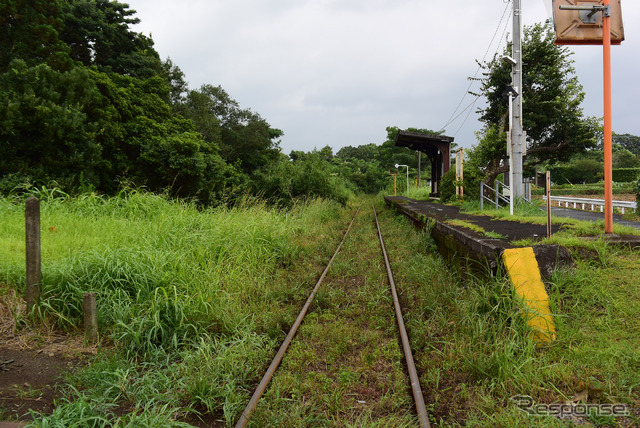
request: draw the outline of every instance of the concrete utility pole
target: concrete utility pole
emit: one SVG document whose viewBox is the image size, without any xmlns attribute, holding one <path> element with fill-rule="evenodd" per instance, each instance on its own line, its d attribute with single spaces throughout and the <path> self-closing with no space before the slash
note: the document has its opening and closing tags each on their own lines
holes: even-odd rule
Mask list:
<svg viewBox="0 0 640 428">
<path fill-rule="evenodd" d="M 511 190 L 511 198 L 520 198 L 524 196 L 523 173 L 523 157 L 526 147 L 526 143 L 522 123 L 522 102 L 523 98 L 522 79 L 523 72 L 522 59 L 522 32 L 521 9 L 521 0 L 513 0 L 513 37 L 512 56 L 515 61 L 512 65 L 512 86 L 519 95 L 513 99 L 513 120 L 512 137 L 513 151 L 512 155 L 513 159 L 512 167 L 513 169 L 512 176 L 513 180 L 510 184 Z"/>
</svg>

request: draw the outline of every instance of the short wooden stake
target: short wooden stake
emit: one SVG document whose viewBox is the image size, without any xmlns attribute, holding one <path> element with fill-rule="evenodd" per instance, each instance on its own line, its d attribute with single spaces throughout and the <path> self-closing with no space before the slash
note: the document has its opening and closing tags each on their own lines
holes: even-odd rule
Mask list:
<svg viewBox="0 0 640 428">
<path fill-rule="evenodd" d="M 26 296 L 25 296 L 28 312 L 35 305 L 40 296 L 41 272 L 41 250 L 40 227 L 40 202 L 38 198 L 32 196 L 26 199 L 25 210 L 25 227 L 26 249 Z"/>
<path fill-rule="evenodd" d="M 552 233 L 551 214 L 551 194 L 550 190 L 551 184 L 550 171 L 546 171 L 546 194 L 547 202 L 546 200 L 547 210 L 547 238 L 551 238 Z"/>
<path fill-rule="evenodd" d="M 85 293 L 83 297 L 83 319 L 85 335 L 85 340 L 92 343 L 96 342 L 98 337 L 97 324 L 97 312 L 96 293 Z"/>
</svg>

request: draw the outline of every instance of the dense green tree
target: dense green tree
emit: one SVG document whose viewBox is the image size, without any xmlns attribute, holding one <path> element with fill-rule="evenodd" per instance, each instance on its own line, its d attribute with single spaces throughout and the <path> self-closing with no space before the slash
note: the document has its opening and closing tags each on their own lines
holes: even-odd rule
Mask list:
<svg viewBox="0 0 640 428">
<path fill-rule="evenodd" d="M 374 144 L 367 144 L 356 147 L 347 146 L 340 149 L 336 155 L 338 161 L 341 169 L 341 174 L 355 184 L 359 190 L 368 193 L 376 193 L 386 187 L 389 181 L 389 177 L 388 172 L 390 168 L 386 168 L 381 165 L 380 158 L 381 146 Z"/>
<path fill-rule="evenodd" d="M 184 74 L 181 69 L 168 58 L 161 63 L 161 74 L 165 79 L 166 82 L 171 89 L 169 95 L 169 103 L 174 107 L 184 102 L 188 89 L 188 85 Z"/>
<path fill-rule="evenodd" d="M 637 136 L 629 134 L 619 134 L 613 133 L 613 142 L 618 144 L 625 149 L 629 151 L 637 156 L 640 156 L 640 136 Z"/>
<path fill-rule="evenodd" d="M 125 180 L 137 185 L 143 185 L 154 191 L 168 190 L 176 196 L 194 196 L 207 201 L 219 196 L 225 186 L 225 180 L 238 174 L 223 161 L 215 144 L 207 142 L 197 133 L 190 121 L 172 114 L 169 106 L 163 101 L 169 90 L 160 76 L 143 80 L 116 74 L 108 74 L 78 66 L 68 72 L 57 71 L 44 64 L 29 68 L 23 60 L 12 61 L 10 71 L 0 74 L 0 140 L 4 155 L 0 160 L 0 169 L 4 174 L 5 188 L 23 178 L 39 184 L 54 180 L 66 190 L 89 186 L 108 193 L 116 192 L 120 181 Z"/>
<path fill-rule="evenodd" d="M 345 160 L 357 159 L 365 161 L 378 161 L 380 154 L 380 146 L 370 143 L 371 144 L 362 145 L 357 147 L 347 146 L 344 147 L 339 150 L 336 155 L 339 158 Z"/>
<path fill-rule="evenodd" d="M 640 166 L 640 157 L 634 154 L 630 151 L 616 143 L 613 143 L 613 147 L 612 160 L 613 168 L 634 168 Z"/>
<path fill-rule="evenodd" d="M 150 38 L 130 30 L 129 26 L 138 23 L 139 19 L 134 16 L 136 11 L 129 9 L 128 4 L 107 0 L 67 0 L 62 3 L 62 18 L 64 25 L 59 38 L 69 46 L 71 58 L 87 66 L 97 66 L 101 71 L 112 72 L 143 78 L 152 77 L 162 70 L 159 56 L 153 48 L 153 42 Z"/>
<path fill-rule="evenodd" d="M 0 158 L 0 170 L 14 181 L 18 176 L 41 182 L 56 180 L 66 186 L 80 185 L 85 179 L 92 185 L 99 184 L 95 172 L 99 168 L 102 150 L 95 137 L 99 131 L 97 124 L 88 120 L 88 113 L 99 106 L 100 95 L 89 71 L 78 67 L 68 72 L 56 71 L 44 63 L 30 68 L 23 60 L 14 60 L 10 65 L 10 70 L 0 75 L 0 144 L 3 154 Z"/>
<path fill-rule="evenodd" d="M 192 120 L 198 130 L 207 141 L 217 144 L 220 148 L 220 153 L 227 162 L 234 164 L 238 163 L 245 172 L 249 173 L 278 158 L 280 153 L 279 144 L 279 138 L 283 135 L 282 131 L 273 128 L 258 114 L 253 112 L 249 109 L 242 109 L 236 101 L 232 99 L 224 89 L 219 86 L 204 85 L 198 90 L 189 91 L 184 102 L 175 109 L 179 114 Z"/>
<path fill-rule="evenodd" d="M 582 157 L 584 158 L 577 158 L 570 162 L 557 165 L 550 167 L 551 175 L 553 182 L 563 184 L 567 183 L 571 184 L 594 183 L 602 180 L 604 171 L 604 166 L 603 162 L 590 158 Z"/>
<path fill-rule="evenodd" d="M 352 190 L 375 192 L 384 186 L 390 162 L 415 163 L 415 154 L 388 141 L 384 147 L 371 144 L 335 155 L 329 146 L 307 153 L 293 152 L 290 158 L 280 153 L 279 142 L 283 132 L 270 126 L 259 114 L 242 107 L 220 86 L 206 85 L 197 90 L 189 90 L 183 72 L 170 60 L 160 61 L 152 40 L 130 29 L 138 20 L 127 4 L 105 0 L 8 0 L 0 4 L 0 147 L 4 153 L 0 161 L 0 189 L 7 190 L 26 181 L 39 185 L 55 181 L 63 190 L 71 192 L 89 188 L 109 194 L 117 192 L 123 182 L 180 197 L 196 198 L 205 203 L 231 202 L 248 190 L 287 206 L 294 198 L 313 197 L 331 198 L 344 204 Z"/>
<path fill-rule="evenodd" d="M 536 24 L 530 27 L 525 27 L 523 45 L 523 127 L 527 134 L 527 153 L 525 157 L 525 167 L 544 162 L 567 161 L 574 155 L 596 146 L 598 125 L 595 120 L 584 118 L 581 105 L 585 95 L 573 69 L 570 51 L 566 48 L 554 45 L 554 35 L 550 24 Z M 480 93 L 487 98 L 487 108 L 481 111 L 481 121 L 485 124 L 484 131 L 477 147 L 476 157 L 479 164 L 484 164 L 487 181 L 492 182 L 497 175 L 508 170 L 505 133 L 508 126 L 508 106 L 502 95 L 511 81 L 510 72 L 511 66 L 497 56 L 483 66 L 486 71 Z"/>
<path fill-rule="evenodd" d="M 233 161 L 253 168 L 277 151 L 277 139 L 282 133 L 269 127 L 265 120 L 248 110 L 243 110 L 219 87 L 205 93 L 208 101 L 215 100 L 215 115 L 187 118 L 175 113 L 185 102 L 187 88 L 183 73 L 169 60 L 161 63 L 150 39 L 130 30 L 129 26 L 139 21 L 125 3 L 103 0 L 34 1 L 9 0 L 0 4 L 1 55 L 0 60 L 0 147 L 4 154 L 0 161 L 0 187 L 8 189 L 25 181 L 41 185 L 55 180 L 66 192 L 89 187 L 105 193 L 115 193 L 122 181 L 183 197 L 197 197 L 200 201 L 213 202 L 226 194 L 247 188 L 248 180 L 235 166 L 231 166 L 222 158 L 220 147 L 224 142 L 236 152 Z M 205 126 L 213 123 L 211 133 Z"/>
<path fill-rule="evenodd" d="M 254 183 L 258 194 L 285 206 L 290 205 L 294 199 L 320 197 L 334 200 L 344 205 L 352 193 L 352 184 L 342 175 L 337 172 L 339 168 L 333 163 L 333 159 L 328 160 L 326 152 L 315 150 L 307 153 L 297 152 L 296 159 L 288 158 L 281 154 L 278 159 L 256 173 Z"/>
<path fill-rule="evenodd" d="M 69 57 L 69 47 L 59 39 L 59 33 L 64 27 L 60 3 L 58 0 L 3 0 L 0 4 L 0 72 L 6 72 L 13 59 L 21 59 L 29 66 L 41 64 L 46 64 L 56 70 L 70 70 L 72 63 Z"/>
</svg>

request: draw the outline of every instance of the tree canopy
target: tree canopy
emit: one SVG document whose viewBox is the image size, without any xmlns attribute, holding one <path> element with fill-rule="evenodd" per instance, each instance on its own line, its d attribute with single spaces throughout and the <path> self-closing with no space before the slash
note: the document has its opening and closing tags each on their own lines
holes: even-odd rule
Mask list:
<svg viewBox="0 0 640 428">
<path fill-rule="evenodd" d="M 138 20 L 127 4 L 105 0 L 56 0 L 38 1 L 8 0 L 0 5 L 0 48 L 0 143 L 5 154 L 0 160 L 0 187 L 7 189 L 26 181 L 35 184 L 53 182 L 67 190 L 89 188 L 108 193 L 116 192 L 123 182 L 178 196 L 195 197 L 205 202 L 213 201 L 231 188 L 246 188 L 248 179 L 242 173 L 259 167 L 279 155 L 278 139 L 283 132 L 271 128 L 258 114 L 242 108 L 221 88 L 205 85 L 198 91 L 189 91 L 183 73 L 169 60 L 161 62 L 151 39 L 130 29 Z"/>
<path fill-rule="evenodd" d="M 52 185 L 71 193 L 87 190 L 108 194 L 115 194 L 125 185 L 144 188 L 178 197 L 193 198 L 205 204 L 232 202 L 249 192 L 285 206 L 298 197 L 325 197 L 344 203 L 352 192 L 377 192 L 393 183 L 387 172 L 397 163 L 409 165 L 413 172 L 417 165 L 416 152 L 393 145 L 399 128 L 387 127 L 387 141 L 341 148 L 336 154 L 329 146 L 309 152 L 292 152 L 290 156 L 283 155 L 279 146 L 283 131 L 273 127 L 260 114 L 242 106 L 220 86 L 205 84 L 196 89 L 189 89 L 184 73 L 169 59 L 161 60 L 151 38 L 131 30 L 139 20 L 126 3 L 104 0 L 5 0 L 0 5 L 0 149 L 0 191 L 6 192 L 31 186 Z M 435 133 L 426 129 L 408 128 L 413 132 Z M 429 163 L 424 159 L 423 170 L 429 171 Z"/>
<path fill-rule="evenodd" d="M 583 88 L 579 83 L 567 48 L 554 45 L 554 35 L 550 24 L 537 24 L 525 28 L 523 43 L 523 87 L 520 91 L 523 97 L 523 127 L 527 135 L 527 152 L 525 158 L 525 167 L 544 162 L 566 161 L 574 155 L 595 147 L 597 143 L 598 124 L 596 120 L 584 117 L 581 105 L 584 98 Z M 485 167 L 488 181 L 493 181 L 496 175 L 507 170 L 506 138 L 508 107 L 502 94 L 511 82 L 511 66 L 496 55 L 492 60 L 482 65 L 485 71 L 480 93 L 487 99 L 487 107 L 481 111 L 481 120 L 485 125 L 479 137 L 479 143 L 474 152 L 476 162 Z"/>
</svg>

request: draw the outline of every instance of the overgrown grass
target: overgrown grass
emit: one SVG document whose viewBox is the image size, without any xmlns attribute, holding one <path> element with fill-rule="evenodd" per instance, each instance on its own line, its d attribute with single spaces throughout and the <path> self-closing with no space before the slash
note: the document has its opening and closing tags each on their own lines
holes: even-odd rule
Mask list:
<svg viewBox="0 0 640 428">
<path fill-rule="evenodd" d="M 285 427 L 316 426 L 338 427 L 351 426 L 408 427 L 416 425 L 408 378 L 403 367 L 403 358 L 399 344 L 390 291 L 378 242 L 376 238 L 371 205 L 366 201 L 355 221 L 353 227 L 324 282 L 309 313 L 306 318 L 263 400 L 258 407 L 251 426 L 281 426 Z"/>
<path fill-rule="evenodd" d="M 526 223 L 541 224 L 546 224 L 547 220 L 546 213 L 543 209 L 543 201 L 533 200 L 532 202 L 520 201 L 514 205 L 514 216 L 511 215 L 509 207 L 503 207 L 496 209 L 486 205 L 484 210 L 480 210 L 480 205 L 478 201 L 467 201 L 461 204 L 461 209 L 465 214 L 478 215 L 487 215 L 497 219 L 512 220 Z M 569 218 L 552 216 L 552 224 L 557 225 L 562 225 L 562 230 L 551 239 L 542 243 L 562 243 L 567 239 L 571 239 L 580 236 L 596 236 L 604 234 L 605 226 L 604 220 L 600 221 L 582 221 Z M 638 235 L 640 232 L 635 228 L 614 223 L 613 230 L 614 234 L 627 235 Z"/>
<path fill-rule="evenodd" d="M 431 193 L 431 189 L 432 188 L 423 186 L 418 188 L 414 186 L 410 185 L 409 189 L 409 193 L 408 197 L 418 200 L 425 200 L 429 199 Z M 406 195 L 406 192 L 403 192 L 402 195 Z"/>
<path fill-rule="evenodd" d="M 614 249 L 601 240 L 586 242 L 576 240 L 570 248 L 577 262 L 577 268 L 555 273 L 548 286 L 559 338 L 548 346 L 536 347 L 526 326 L 508 280 L 500 275 L 491 280 L 466 273 L 467 281 L 451 280 L 451 273 L 435 251 L 424 251 L 433 248 L 421 234 L 397 229 L 387 243 L 406 311 L 406 319 L 433 420 L 443 426 L 462 424 L 477 426 L 564 426 L 568 423 L 552 417 L 533 417 L 518 409 L 511 398 L 517 395 L 528 395 L 538 404 L 562 403 L 578 396 L 590 404 L 625 404 L 630 411 L 630 416 L 618 418 L 590 416 L 573 420 L 609 426 L 635 426 L 638 422 L 640 373 L 639 358 L 640 340 L 635 332 L 640 331 L 640 320 L 634 314 L 638 311 L 640 284 L 637 274 L 639 268 L 637 251 Z"/>
<path fill-rule="evenodd" d="M 103 350 L 88 367 L 70 377 L 53 415 L 36 415 L 35 426 L 146 426 L 177 427 L 201 414 L 208 421 L 235 422 L 341 236 L 351 210 L 324 201 L 309 201 L 286 211 L 273 210 L 254 200 L 234 209 L 200 210 L 190 204 L 134 191 L 109 199 L 90 194 L 73 199 L 57 193 L 44 198 L 42 218 L 44 278 L 42 303 L 35 307 L 39 318 L 73 332 L 80 324 L 82 292 L 97 292 Z M 377 200 L 381 223 L 405 314 L 405 318 L 432 422 L 437 425 L 506 426 L 566 426 L 559 419 L 532 417 L 518 409 L 510 397 L 529 394 L 537 403 L 559 403 L 581 395 L 589 404 L 622 403 L 633 409 L 640 409 L 640 335 L 639 263 L 636 251 L 615 249 L 601 241 L 565 241 L 577 261 L 577 269 L 556 272 L 548 285 L 559 338 L 548 346 L 536 348 L 508 281 L 501 275 L 489 280 L 466 273 L 464 281 L 450 263 L 440 257 L 427 232 L 418 232 L 401 216 L 395 216 Z M 395 335 L 395 324 L 370 216 L 365 214 L 344 250 L 345 258 L 336 262 L 332 284 L 319 293 L 302 331 L 266 397 L 271 399 L 255 416 L 254 425 L 291 426 L 410 426 L 414 422 Z M 24 210 L 18 200 L 0 198 L 0 240 L 0 288 L 23 288 Z M 586 422 L 631 425 L 640 423 L 635 416 L 610 420 L 593 417 Z M 21 314 L 18 325 L 27 325 L 27 314 Z"/>
<path fill-rule="evenodd" d="M 34 309 L 35 318 L 71 331 L 81 326 L 83 293 L 97 293 L 100 335 L 112 340 L 120 357 L 113 360 L 108 352 L 99 356 L 97 367 L 104 358 L 110 368 L 96 376 L 81 375 L 71 382 L 80 389 L 59 412 L 44 420 L 43 424 L 60 424 L 58 417 L 80 411 L 84 400 L 94 410 L 96 427 L 114 418 L 110 410 L 114 406 L 133 415 L 159 413 L 172 420 L 179 416 L 181 407 L 204 409 L 231 422 L 248 398 L 248 388 L 295 317 L 300 301 L 306 298 L 305 284 L 296 280 L 315 274 L 312 260 L 323 259 L 343 227 L 341 216 L 344 211 L 339 205 L 319 200 L 299 203 L 287 211 L 271 209 L 258 201 L 249 201 L 235 208 L 201 209 L 187 202 L 170 201 L 161 196 L 131 190 L 112 199 L 90 194 L 71 198 L 59 192 L 41 195 L 43 267 L 42 300 Z M 18 198 L 0 198 L 0 211 L 4 220 L 0 226 L 0 284 L 22 290 L 24 279 L 24 210 Z M 27 314 L 18 315 L 19 325 L 27 325 Z M 302 260 L 308 265 L 295 269 L 288 269 Z M 297 271 L 293 284 L 287 270 Z"/>
</svg>

